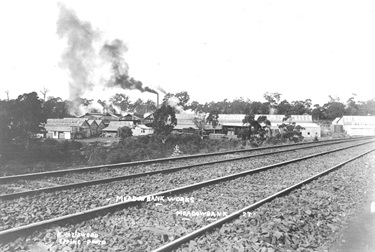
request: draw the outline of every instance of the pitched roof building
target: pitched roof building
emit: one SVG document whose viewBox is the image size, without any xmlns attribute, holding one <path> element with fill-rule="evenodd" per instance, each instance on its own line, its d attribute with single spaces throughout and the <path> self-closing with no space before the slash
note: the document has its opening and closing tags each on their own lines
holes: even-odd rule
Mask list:
<svg viewBox="0 0 375 252">
<path fill-rule="evenodd" d="M 72 139 L 86 137 L 90 137 L 90 126 L 85 118 L 66 118 L 62 119 L 47 119 L 47 123 L 44 126 L 47 132 L 47 137 L 51 138 Z"/>
</svg>

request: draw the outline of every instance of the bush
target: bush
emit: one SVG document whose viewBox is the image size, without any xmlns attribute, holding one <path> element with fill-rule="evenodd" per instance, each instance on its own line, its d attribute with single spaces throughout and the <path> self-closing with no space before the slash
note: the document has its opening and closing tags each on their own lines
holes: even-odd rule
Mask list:
<svg viewBox="0 0 375 252">
<path fill-rule="evenodd" d="M 133 134 L 132 129 L 126 126 L 125 126 L 119 129 L 119 136 L 123 141 L 126 138 L 131 137 Z"/>
<path fill-rule="evenodd" d="M 2 171 L 8 174 L 23 173 L 29 172 L 38 167 L 38 170 L 51 170 L 52 167 L 57 166 L 64 167 L 82 165 L 94 165 L 109 164 L 152 159 L 168 157 L 172 154 L 175 147 L 177 144 L 184 155 L 235 149 L 239 149 L 241 141 L 234 139 L 227 140 L 215 139 L 203 139 L 197 134 L 174 134 L 172 135 L 150 135 L 133 137 L 129 137 L 124 141 L 118 143 L 114 143 L 110 146 L 106 146 L 101 143 L 92 143 L 83 145 L 81 142 L 73 141 L 68 141 L 60 142 L 53 139 L 45 139 L 45 141 L 36 143 L 26 150 L 18 146 L 8 146 L 8 149 L 13 149 L 12 155 L 3 156 L 0 158 Z"/>
</svg>

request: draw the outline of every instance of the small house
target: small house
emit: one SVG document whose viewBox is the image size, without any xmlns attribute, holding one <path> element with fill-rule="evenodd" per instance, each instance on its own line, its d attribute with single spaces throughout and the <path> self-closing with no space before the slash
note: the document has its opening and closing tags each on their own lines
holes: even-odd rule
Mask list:
<svg viewBox="0 0 375 252">
<path fill-rule="evenodd" d="M 45 124 L 45 128 L 47 132 L 46 135 L 47 138 L 62 139 L 74 139 L 85 138 L 90 137 L 91 133 L 90 126 L 85 118 L 65 118 L 63 119 L 47 119 L 47 123 Z"/>
<path fill-rule="evenodd" d="M 153 128 L 149 127 L 148 127 L 145 125 L 139 125 L 135 126 L 132 130 L 133 134 L 133 136 L 146 135 L 153 134 L 154 132 Z"/>
</svg>

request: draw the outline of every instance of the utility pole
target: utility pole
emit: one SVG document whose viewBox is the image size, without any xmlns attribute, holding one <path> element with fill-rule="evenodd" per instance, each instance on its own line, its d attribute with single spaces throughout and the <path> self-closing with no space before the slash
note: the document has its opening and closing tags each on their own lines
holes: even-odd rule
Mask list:
<svg viewBox="0 0 375 252">
<path fill-rule="evenodd" d="M 9 90 L 6 90 L 5 92 L 7 95 L 7 101 L 9 101 Z"/>
</svg>

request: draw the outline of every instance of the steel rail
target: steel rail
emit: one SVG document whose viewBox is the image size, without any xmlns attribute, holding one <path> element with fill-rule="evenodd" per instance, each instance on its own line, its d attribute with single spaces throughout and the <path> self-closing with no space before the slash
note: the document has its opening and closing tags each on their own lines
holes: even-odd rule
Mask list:
<svg viewBox="0 0 375 252">
<path fill-rule="evenodd" d="M 289 187 L 260 200 L 253 204 L 243 208 L 229 215 L 218 220 L 190 233 L 175 240 L 159 248 L 152 251 L 153 252 L 158 252 L 171 251 L 177 248 L 181 245 L 209 231 L 215 228 L 217 228 L 230 221 L 239 217 L 244 212 L 253 210 L 260 207 L 262 205 L 267 202 L 269 202 L 278 197 L 283 196 L 300 187 L 337 169 L 343 166 L 348 163 L 353 161 L 371 152 L 375 151 L 375 149 L 372 149 L 355 157 L 345 161 L 326 170 L 310 177 Z"/>
<path fill-rule="evenodd" d="M 263 147 L 248 149 L 236 150 L 219 152 L 215 152 L 203 154 L 199 154 L 189 155 L 176 157 L 153 159 L 147 160 L 121 163 L 105 165 L 86 167 L 67 169 L 62 170 L 52 171 L 33 173 L 5 176 L 0 177 L 0 183 L 8 182 L 20 179 L 34 179 L 43 177 L 47 176 L 62 175 L 73 172 L 74 173 L 84 172 L 96 170 L 104 168 L 116 168 L 137 165 L 155 163 L 173 161 L 178 160 L 195 158 L 200 157 L 206 157 L 210 156 L 231 154 L 236 153 L 257 151 L 267 149 L 281 148 L 286 147 L 293 146 L 314 144 L 318 143 L 331 142 L 348 142 L 360 140 L 371 139 L 375 137 L 357 137 L 355 138 L 350 138 L 347 140 L 336 139 L 319 141 L 320 142 L 305 142 L 294 144 L 280 145 Z"/>
<path fill-rule="evenodd" d="M 209 165 L 227 162 L 237 161 L 239 160 L 271 155 L 311 148 L 329 145 L 338 144 L 337 142 L 330 142 L 328 143 L 319 144 L 311 146 L 306 146 L 290 149 L 277 151 L 269 153 L 262 153 L 258 154 L 239 157 L 225 159 L 221 160 L 211 161 L 188 165 L 181 166 L 158 170 L 148 172 L 144 172 L 125 175 L 108 178 L 100 179 L 95 179 L 90 181 L 74 183 L 49 187 L 42 188 L 38 189 L 12 193 L 8 194 L 4 194 L 0 195 L 0 200 L 8 200 L 20 197 L 24 197 L 34 195 L 62 190 L 75 188 L 79 188 L 92 185 L 100 184 L 129 179 L 140 177 L 148 176 L 158 174 L 162 174 L 176 172 L 180 170 L 187 169 L 200 166 Z M 355 141 L 361 141 L 360 139 Z"/>
<path fill-rule="evenodd" d="M 31 234 L 41 228 L 44 228 L 53 225 L 69 223 L 80 222 L 91 219 L 97 216 L 104 215 L 132 206 L 141 204 L 143 201 L 126 200 L 126 201 L 99 207 L 84 211 L 58 217 L 26 225 L 0 231 L 0 244 L 4 241 L 9 242 L 23 236 Z M 225 176 L 200 182 L 193 184 L 151 194 L 144 196 L 140 196 L 145 198 L 155 196 L 174 195 L 189 191 L 213 184 L 229 180 L 232 180 L 239 177 L 256 173 L 281 166 L 305 160 L 311 158 L 343 150 L 373 142 L 372 140 L 371 142 L 363 143 L 347 147 L 340 148 L 303 157 L 289 160 L 274 164 Z"/>
</svg>

